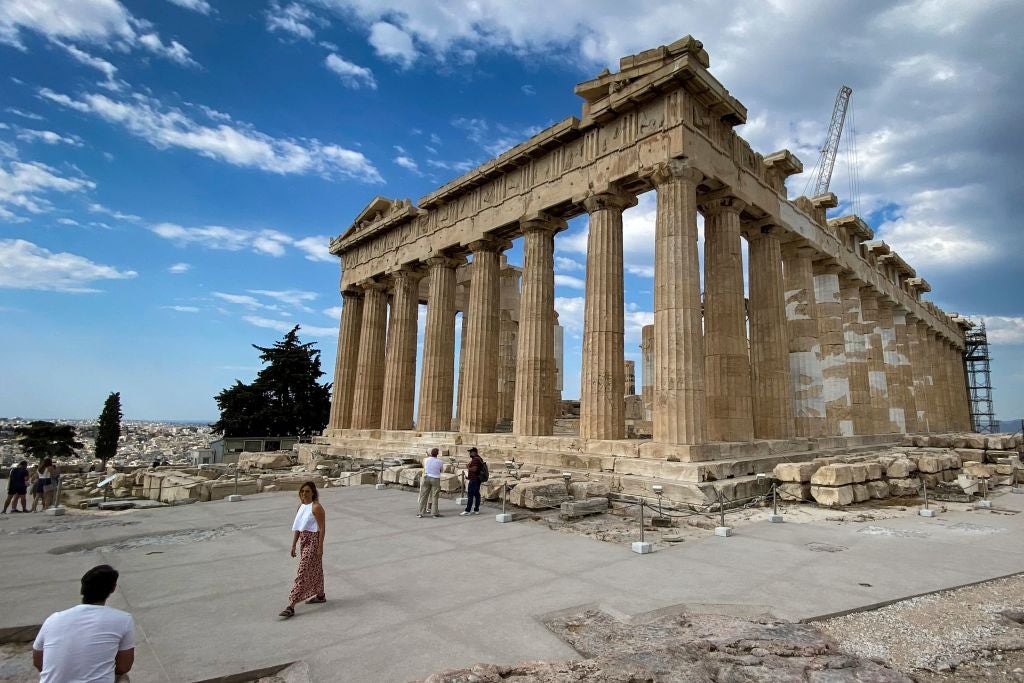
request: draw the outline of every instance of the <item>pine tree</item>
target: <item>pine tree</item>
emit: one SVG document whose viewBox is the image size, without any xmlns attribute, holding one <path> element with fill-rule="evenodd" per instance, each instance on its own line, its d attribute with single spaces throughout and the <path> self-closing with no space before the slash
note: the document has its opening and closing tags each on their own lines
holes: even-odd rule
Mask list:
<svg viewBox="0 0 1024 683">
<path fill-rule="evenodd" d="M 330 414 L 330 383 L 320 384 L 317 380 L 324 375 L 320 363 L 320 351 L 311 343 L 301 343 L 297 334 L 300 327 L 296 326 L 270 348 L 253 345 L 260 353 L 261 360 L 265 365 L 251 385 L 238 381 L 215 397 L 221 414 L 219 420 L 212 426 L 214 431 L 229 436 L 310 436 L 321 432 L 326 425 Z"/>
<path fill-rule="evenodd" d="M 108 460 L 116 455 L 118 443 L 121 432 L 121 423 L 122 415 L 119 392 L 111 392 L 107 398 L 99 418 L 95 443 L 95 456 L 102 461 L 104 471 Z"/>
<path fill-rule="evenodd" d="M 15 427 L 16 442 L 28 456 L 41 460 L 48 456 L 53 458 L 75 456 L 74 450 L 81 448 L 85 445 L 76 440 L 76 431 L 72 425 L 58 424 L 47 421 L 33 421 L 24 427 Z"/>
</svg>

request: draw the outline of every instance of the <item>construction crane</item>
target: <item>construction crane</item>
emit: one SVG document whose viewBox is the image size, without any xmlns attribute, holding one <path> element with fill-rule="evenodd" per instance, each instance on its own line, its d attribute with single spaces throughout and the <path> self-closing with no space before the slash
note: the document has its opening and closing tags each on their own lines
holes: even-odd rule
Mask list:
<svg viewBox="0 0 1024 683">
<path fill-rule="evenodd" d="M 816 165 L 818 171 L 815 184 L 814 196 L 826 193 L 829 187 L 842 133 L 846 119 L 848 106 L 853 91 L 850 87 L 843 85 L 838 92 L 836 97 L 831 120 L 826 140 L 820 152 L 820 156 Z"/>
</svg>

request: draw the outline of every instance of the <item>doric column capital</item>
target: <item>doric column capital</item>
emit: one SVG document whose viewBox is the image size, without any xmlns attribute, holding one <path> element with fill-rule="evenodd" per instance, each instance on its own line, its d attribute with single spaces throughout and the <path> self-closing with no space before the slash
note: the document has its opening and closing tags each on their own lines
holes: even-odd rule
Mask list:
<svg viewBox="0 0 1024 683">
<path fill-rule="evenodd" d="M 487 237 L 471 242 L 467 245 L 471 253 L 488 252 L 499 252 L 511 248 L 511 242 L 504 239 L 491 237 Z"/>
<path fill-rule="evenodd" d="M 423 264 L 418 262 L 403 265 L 398 270 L 392 271 L 389 275 L 395 281 L 404 280 L 408 280 L 414 283 L 418 281 L 426 275 L 426 269 Z"/>
<path fill-rule="evenodd" d="M 358 300 L 362 299 L 364 295 L 362 291 L 351 288 L 346 288 L 341 291 L 341 295 L 344 301 L 354 300 Z"/>
<path fill-rule="evenodd" d="M 879 295 L 879 307 L 881 308 L 894 309 L 897 305 L 889 299 L 884 295 Z"/>
<path fill-rule="evenodd" d="M 689 159 L 670 159 L 664 162 L 660 162 L 649 168 L 641 171 L 641 177 L 646 178 L 656 188 L 669 182 L 688 181 L 696 184 L 702 181 L 705 177 L 703 173 L 691 165 Z"/>
<path fill-rule="evenodd" d="M 733 213 L 738 214 L 748 205 L 744 201 L 728 193 L 730 191 L 726 189 L 698 198 L 698 205 L 701 211 L 707 217 L 725 213 Z"/>
<path fill-rule="evenodd" d="M 584 207 L 588 213 L 592 213 L 604 210 L 623 210 L 637 205 L 638 201 L 636 195 L 608 191 L 592 194 L 584 198 L 582 201 Z"/>
<path fill-rule="evenodd" d="M 364 292 L 375 291 L 386 291 L 388 288 L 387 283 L 372 278 L 358 282 L 358 286 L 362 288 Z"/>
<path fill-rule="evenodd" d="M 760 239 L 766 238 L 778 240 L 784 234 L 784 230 L 779 221 L 770 216 L 754 221 L 744 222 L 741 226 L 742 233 L 746 239 L 750 242 Z"/>
<path fill-rule="evenodd" d="M 789 258 L 813 259 L 818 253 L 816 249 L 809 245 L 796 241 L 786 243 L 782 245 L 782 253 L 784 257 Z"/>
<path fill-rule="evenodd" d="M 821 260 L 815 261 L 813 268 L 815 275 L 840 275 L 846 270 L 831 258 L 826 258 Z"/>
<path fill-rule="evenodd" d="M 525 215 L 520 218 L 520 232 L 524 235 L 529 232 L 544 231 L 555 233 L 563 231 L 567 228 L 567 222 L 561 219 L 554 217 L 542 212 L 534 212 Z"/>
<path fill-rule="evenodd" d="M 863 284 L 860 288 L 860 295 L 862 300 L 869 299 L 879 299 L 881 295 L 871 285 Z"/>
<path fill-rule="evenodd" d="M 443 254 L 436 254 L 423 260 L 431 270 L 438 268 L 447 267 L 454 268 L 465 263 L 465 257 L 461 256 L 454 256 Z"/>
</svg>

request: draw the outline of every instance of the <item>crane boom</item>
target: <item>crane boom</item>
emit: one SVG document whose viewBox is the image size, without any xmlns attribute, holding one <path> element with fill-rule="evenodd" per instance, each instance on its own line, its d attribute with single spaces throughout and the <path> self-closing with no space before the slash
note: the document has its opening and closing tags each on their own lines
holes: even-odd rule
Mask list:
<svg viewBox="0 0 1024 683">
<path fill-rule="evenodd" d="M 815 185 L 815 196 L 828 192 L 829 187 L 850 98 L 853 90 L 844 84 L 837 94 L 826 141 L 821 150 L 821 154 L 818 165 L 819 169 Z"/>
</svg>

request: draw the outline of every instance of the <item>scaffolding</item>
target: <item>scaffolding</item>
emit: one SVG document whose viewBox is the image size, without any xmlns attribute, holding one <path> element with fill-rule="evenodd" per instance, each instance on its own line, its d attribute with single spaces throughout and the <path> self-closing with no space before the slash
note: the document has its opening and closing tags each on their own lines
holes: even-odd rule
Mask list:
<svg viewBox="0 0 1024 683">
<path fill-rule="evenodd" d="M 998 433 L 999 425 L 995 418 L 992 393 L 989 349 L 984 319 L 975 326 L 966 331 L 966 344 L 963 357 L 968 379 L 968 387 L 971 410 L 971 417 L 974 431 L 980 433 Z"/>
</svg>

